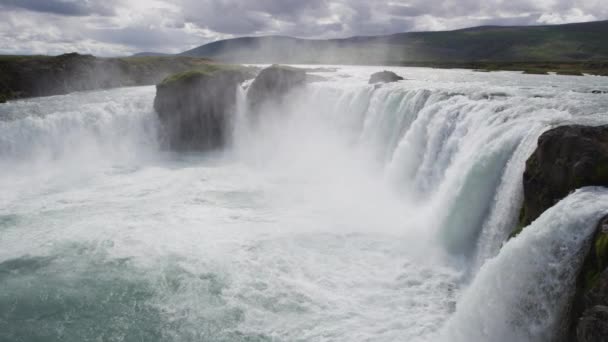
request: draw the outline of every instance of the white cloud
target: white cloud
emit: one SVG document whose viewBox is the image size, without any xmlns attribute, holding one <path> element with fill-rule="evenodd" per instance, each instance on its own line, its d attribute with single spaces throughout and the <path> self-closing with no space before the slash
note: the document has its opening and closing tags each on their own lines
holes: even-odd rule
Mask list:
<svg viewBox="0 0 608 342">
<path fill-rule="evenodd" d="M 142 51 L 179 52 L 214 40 L 246 35 L 267 35 L 274 34 L 313 38 L 333 38 L 357 35 L 371 35 L 410 31 L 455 29 L 479 25 L 499 24 L 504 25 L 553 24 L 608 19 L 608 8 L 603 0 L 413 0 L 234 0 L 0 0 L 0 53 L 35 53 L 54 54 L 75 51 L 104 55 L 122 55 Z"/>
<path fill-rule="evenodd" d="M 585 14 L 581 9 L 575 8 L 563 13 L 555 13 L 557 12 L 547 13 L 543 14 L 539 17 L 538 22 L 544 24 L 560 24 L 576 22 L 583 22 L 594 21 L 598 19 L 592 14 Z"/>
</svg>

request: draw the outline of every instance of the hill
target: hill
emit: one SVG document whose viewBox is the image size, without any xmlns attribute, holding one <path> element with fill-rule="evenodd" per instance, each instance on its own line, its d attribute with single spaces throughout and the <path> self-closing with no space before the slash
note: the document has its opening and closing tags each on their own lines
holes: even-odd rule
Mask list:
<svg viewBox="0 0 608 342">
<path fill-rule="evenodd" d="M 535 26 L 486 26 L 450 31 L 402 33 L 384 36 L 365 36 L 342 39 L 320 40 L 301 39 L 283 36 L 245 37 L 213 42 L 182 53 L 183 56 L 204 57 L 226 62 L 257 63 L 396 64 L 436 63 L 503 62 L 528 62 L 555 61 L 566 62 L 589 61 L 608 61 L 608 21 L 593 22 L 559 25 Z"/>
<path fill-rule="evenodd" d="M 82 91 L 127 86 L 156 84 L 169 75 L 199 67 L 210 63 L 209 59 L 182 57 L 141 57 L 119 58 L 100 58 L 89 55 L 82 55 L 75 53 L 71 53 L 58 56 L 0 56 L 0 103 L 12 99 L 63 94 L 75 91 Z"/>
</svg>

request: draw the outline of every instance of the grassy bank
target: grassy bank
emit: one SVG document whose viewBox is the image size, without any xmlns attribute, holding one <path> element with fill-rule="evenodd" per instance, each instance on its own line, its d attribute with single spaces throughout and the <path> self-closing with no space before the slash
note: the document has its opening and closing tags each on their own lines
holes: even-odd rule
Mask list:
<svg viewBox="0 0 608 342">
<path fill-rule="evenodd" d="M 169 75 L 211 64 L 210 60 L 202 58 L 180 57 L 174 56 L 166 57 L 162 56 L 146 57 L 111 58 L 100 58 L 88 55 L 81 55 L 73 53 L 57 56 L 12 56 L 8 55 L 0 56 L 0 103 L 12 99 L 63 94 L 75 91 L 93 90 L 125 86 L 148 85 L 156 84 Z"/>
<path fill-rule="evenodd" d="M 420 67 L 443 68 L 451 68 L 470 69 L 487 72 L 496 71 L 520 71 L 529 74 L 544 74 L 555 73 L 559 75 L 581 76 L 585 74 L 603 76 L 608 76 L 608 61 L 572 62 L 553 62 L 549 61 L 541 62 L 506 62 L 484 61 L 473 61 L 471 62 L 454 62 L 450 63 L 440 62 L 400 62 L 388 63 L 392 65 Z"/>
</svg>

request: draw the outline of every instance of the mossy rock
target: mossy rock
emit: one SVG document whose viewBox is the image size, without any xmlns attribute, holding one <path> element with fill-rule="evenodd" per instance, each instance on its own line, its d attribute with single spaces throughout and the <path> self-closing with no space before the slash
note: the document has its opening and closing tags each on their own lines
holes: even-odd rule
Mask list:
<svg viewBox="0 0 608 342">
<path fill-rule="evenodd" d="M 525 74 L 534 75 L 548 75 L 548 71 L 544 69 L 526 69 L 522 72 Z"/>
<path fill-rule="evenodd" d="M 588 256 L 582 272 L 584 276 L 585 283 L 584 288 L 588 290 L 596 286 L 601 274 L 608 266 L 608 217 L 607 217 L 601 222 L 593 242 L 591 250 Z"/>
<path fill-rule="evenodd" d="M 161 138 L 167 148 L 178 151 L 207 151 L 219 149 L 225 146 L 231 133 L 231 125 L 234 120 L 234 111 L 236 103 L 236 90 L 238 85 L 253 76 L 250 69 L 245 67 L 213 64 L 208 66 L 170 76 L 157 85 L 157 91 L 154 103 L 154 107 L 158 115 L 161 126 Z"/>
<path fill-rule="evenodd" d="M 575 190 L 587 186 L 608 186 L 608 125 L 595 127 L 575 125 L 568 125 L 555 128 L 543 133 L 539 139 L 537 148 L 527 161 L 523 179 L 524 191 L 524 200 L 520 214 L 518 225 L 514 230 L 514 235 L 537 218 L 546 210 Z"/>
<path fill-rule="evenodd" d="M 592 239 L 590 248 L 587 253 L 577 280 L 576 289 L 569 314 L 570 326 L 569 332 L 570 340 L 576 341 L 576 334 L 580 335 L 581 330 L 593 333 L 593 329 L 585 325 L 583 318 L 587 315 L 588 311 L 595 307 L 608 305 L 608 214 L 599 221 L 595 234 Z"/>
<path fill-rule="evenodd" d="M 556 72 L 557 75 L 570 76 L 584 76 L 584 74 L 579 70 L 560 70 Z"/>
<path fill-rule="evenodd" d="M 220 64 L 206 64 L 193 69 L 187 71 L 174 74 L 169 76 L 163 80 L 158 85 L 159 87 L 168 86 L 178 83 L 183 82 L 190 82 L 198 78 L 212 75 L 214 73 L 220 71 L 238 71 L 246 73 L 252 76 L 255 68 L 240 66 L 242 65 Z"/>
<path fill-rule="evenodd" d="M 307 79 L 307 75 L 306 70 L 287 66 L 273 65 L 264 69 L 259 73 L 250 87 L 248 93 L 248 103 L 254 115 L 260 114 L 258 110 L 261 106 L 270 101 L 281 102 L 286 94 L 293 89 L 306 83 Z"/>
</svg>

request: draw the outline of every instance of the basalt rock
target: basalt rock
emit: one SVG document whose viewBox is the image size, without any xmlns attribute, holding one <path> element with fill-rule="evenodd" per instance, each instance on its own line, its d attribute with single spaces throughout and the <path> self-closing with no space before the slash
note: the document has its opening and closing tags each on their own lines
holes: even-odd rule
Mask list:
<svg viewBox="0 0 608 342">
<path fill-rule="evenodd" d="M 608 186 L 608 125 L 596 127 L 573 125 L 568 125 L 555 128 L 546 132 L 539 138 L 537 149 L 527 161 L 523 179 L 524 193 L 524 202 L 520 215 L 519 230 L 528 225 L 537 218 L 546 210 L 575 190 L 587 186 Z"/>
<path fill-rule="evenodd" d="M 257 112 L 263 104 L 271 101 L 280 103 L 286 94 L 293 89 L 306 83 L 307 79 L 306 70 L 284 66 L 274 65 L 261 71 L 250 86 L 248 93 L 248 102 L 253 114 Z"/>
<path fill-rule="evenodd" d="M 383 71 L 372 74 L 369 81 L 369 84 L 384 83 L 396 82 L 399 81 L 404 80 L 404 78 L 390 71 Z"/>
<path fill-rule="evenodd" d="M 224 147 L 229 137 L 231 124 L 234 118 L 237 88 L 239 84 L 252 77 L 251 72 L 245 68 L 233 67 L 213 67 L 215 68 L 187 72 L 171 76 L 158 85 L 154 106 L 161 123 L 161 134 L 164 142 L 171 150 L 186 151 L 206 151 Z"/>
<path fill-rule="evenodd" d="M 577 286 L 570 313 L 570 340 L 573 341 L 585 342 L 608 341 L 608 317 L 606 309 L 608 308 L 608 214 L 599 223 L 577 281 Z M 598 312 L 597 308 L 605 308 Z M 605 339 L 598 339 L 600 337 Z"/>
<path fill-rule="evenodd" d="M 520 214 L 519 226 L 514 233 L 514 235 L 537 218 L 545 211 L 577 189 L 588 186 L 608 186 L 608 125 L 595 127 L 575 125 L 556 127 L 544 133 L 539 139 L 537 149 L 527 161 L 523 179 L 524 193 L 524 201 Z M 579 341 L 592 342 L 607 341 L 605 318 L 608 312 L 604 311 L 608 304 L 608 215 L 599 221 L 596 231 L 592 237 L 578 277 L 574 296 L 571 300 L 567 316 L 563 319 L 568 322 L 567 336 L 563 336 L 564 341 Z"/>
<path fill-rule="evenodd" d="M 604 342 L 608 341 L 608 306 L 602 306 L 598 305 L 586 311 L 581 318 L 577 330 L 577 342 Z"/>
</svg>

